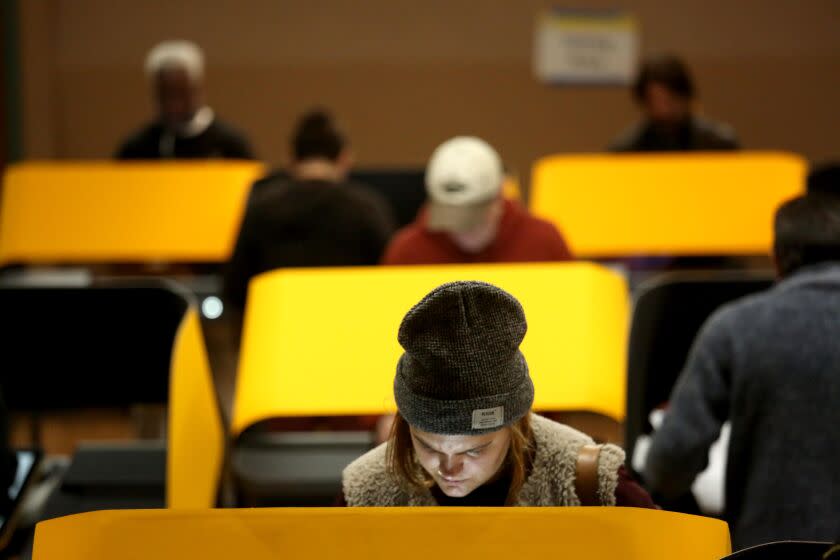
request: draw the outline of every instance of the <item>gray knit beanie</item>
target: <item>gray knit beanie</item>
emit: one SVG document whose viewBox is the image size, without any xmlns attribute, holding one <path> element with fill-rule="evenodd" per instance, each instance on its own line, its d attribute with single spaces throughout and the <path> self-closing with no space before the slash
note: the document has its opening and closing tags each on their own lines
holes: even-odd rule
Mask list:
<svg viewBox="0 0 840 560">
<path fill-rule="evenodd" d="M 398 363 L 394 389 L 398 410 L 410 425 L 430 433 L 453 435 L 474 435 L 492 432 L 517 421 L 530 411 L 534 396 L 534 390 L 525 359 L 518 348 L 528 329 L 522 307 L 514 297 L 493 285 L 481 282 L 455 282 L 442 285 L 431 292 L 407 313 L 399 329 L 398 339 L 405 351 Z"/>
</svg>

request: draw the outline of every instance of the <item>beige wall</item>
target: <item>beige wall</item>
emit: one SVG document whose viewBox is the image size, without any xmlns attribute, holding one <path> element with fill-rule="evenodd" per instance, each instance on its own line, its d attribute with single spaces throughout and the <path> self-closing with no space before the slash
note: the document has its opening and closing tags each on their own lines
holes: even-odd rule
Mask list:
<svg viewBox="0 0 840 560">
<path fill-rule="evenodd" d="M 119 140 L 151 115 L 151 108 L 141 66 L 147 48 L 164 38 L 190 38 L 204 46 L 208 59 L 208 96 L 217 112 L 249 134 L 262 158 L 282 164 L 290 128 L 296 115 L 314 104 L 328 105 L 342 118 L 354 142 L 359 162 L 365 165 L 422 164 L 433 147 L 448 136 L 460 133 L 480 134 L 498 147 L 507 161 L 525 175 L 534 159 L 546 153 L 599 150 L 635 117 L 634 109 L 624 89 L 585 87 L 561 88 L 539 85 L 531 74 L 531 48 L 535 13 L 552 2 L 540 0 L 156 0 L 21 0 L 25 152 L 28 157 L 86 158 L 110 156 Z M 734 124 L 747 148 L 786 148 L 819 159 L 839 154 L 840 4 L 837 0 L 641 0 L 623 3 L 640 19 L 644 52 L 671 50 L 686 56 L 695 70 L 705 113 Z M 580 7 L 616 6 L 615 1 L 581 0 L 561 5 Z"/>
</svg>

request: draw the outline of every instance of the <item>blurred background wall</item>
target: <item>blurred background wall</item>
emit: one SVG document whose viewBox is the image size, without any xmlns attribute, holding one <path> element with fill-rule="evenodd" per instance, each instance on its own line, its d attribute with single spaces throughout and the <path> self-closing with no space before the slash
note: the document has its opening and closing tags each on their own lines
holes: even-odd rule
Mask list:
<svg viewBox="0 0 840 560">
<path fill-rule="evenodd" d="M 24 0 L 19 3 L 21 46 L 24 157 L 31 158 L 109 158 L 120 139 L 151 116 L 151 104 L 142 69 L 144 54 L 159 39 L 188 38 L 202 45 L 208 58 L 208 100 L 219 114 L 249 134 L 260 157 L 280 165 L 286 160 L 286 141 L 295 116 L 314 104 L 326 104 L 340 116 L 352 138 L 360 165 L 422 165 L 436 143 L 459 132 L 481 135 L 498 147 L 508 163 L 525 176 L 532 161 L 543 154 L 600 150 L 636 117 L 634 107 L 625 88 L 553 87 L 536 83 L 531 70 L 533 32 L 537 10 L 553 3 L 539 0 L 168 0 Z M 839 116 L 837 94 L 840 84 L 840 4 L 837 0 L 639 0 L 631 2 L 576 0 L 565 7 L 624 7 L 634 12 L 640 22 L 643 54 L 668 50 L 684 56 L 695 72 L 705 113 L 734 125 L 746 147 L 795 150 L 814 160 L 837 154 Z"/>
</svg>

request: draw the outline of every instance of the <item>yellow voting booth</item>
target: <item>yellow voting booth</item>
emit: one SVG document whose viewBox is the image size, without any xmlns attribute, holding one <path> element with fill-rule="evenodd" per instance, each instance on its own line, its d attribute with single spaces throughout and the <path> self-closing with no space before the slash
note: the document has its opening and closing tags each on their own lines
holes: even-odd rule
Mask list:
<svg viewBox="0 0 840 560">
<path fill-rule="evenodd" d="M 264 173 L 263 165 L 255 162 L 203 161 L 199 162 L 135 163 L 109 162 L 34 162 L 12 165 L 5 171 L 0 208 L 0 264 L 15 264 L 129 262 L 219 262 L 227 259 L 232 249 L 252 182 Z"/>
<path fill-rule="evenodd" d="M 771 250 L 773 214 L 780 203 L 802 192 L 805 184 L 806 162 L 799 155 L 770 152 L 734 152 L 728 153 L 571 155 L 546 157 L 536 162 L 532 173 L 531 208 L 535 214 L 552 222 L 561 229 L 575 254 L 581 257 L 618 257 L 634 255 L 713 255 L 766 254 Z"/>
<path fill-rule="evenodd" d="M 224 457 L 226 436 L 221 419 L 221 412 L 205 347 L 197 310 L 192 305 L 185 314 L 174 341 L 170 374 L 166 490 L 166 505 L 171 508 L 209 508 L 215 506 Z"/>
<path fill-rule="evenodd" d="M 511 292 L 522 303 L 530 327 L 522 346 L 536 388 L 536 410 L 589 410 L 622 421 L 625 411 L 625 372 L 629 298 L 625 279 L 611 270 L 589 263 L 543 263 L 539 264 L 388 267 L 279 270 L 258 276 L 250 283 L 231 430 L 235 436 L 255 423 L 273 417 L 383 414 L 395 410 L 392 387 L 396 364 L 401 352 L 396 335 L 404 314 L 431 290 L 447 281 L 482 279 Z"/>
<path fill-rule="evenodd" d="M 281 558 L 316 560 L 396 559 L 413 560 L 448 557 L 467 558 L 585 558 L 591 560 L 637 559 L 642 560 L 718 560 L 731 552 L 727 525 L 719 520 L 661 511 L 629 508 L 382 508 L 228 509 L 188 512 L 161 510 L 95 512 L 41 522 L 36 529 L 33 560 L 112 558 L 132 560 L 232 559 L 265 560 Z"/>
</svg>

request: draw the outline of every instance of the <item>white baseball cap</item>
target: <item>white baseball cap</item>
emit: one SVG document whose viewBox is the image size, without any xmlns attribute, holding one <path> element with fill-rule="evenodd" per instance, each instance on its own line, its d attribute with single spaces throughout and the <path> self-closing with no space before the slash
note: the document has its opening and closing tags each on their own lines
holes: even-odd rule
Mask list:
<svg viewBox="0 0 840 560">
<path fill-rule="evenodd" d="M 500 193 L 504 177 L 502 161 L 497 152 L 486 142 L 476 137 L 459 136 L 446 141 L 433 152 L 426 169 L 426 186 L 429 199 L 427 228 L 433 231 L 443 231 L 460 232 L 468 231 L 480 225 Z"/>
</svg>

